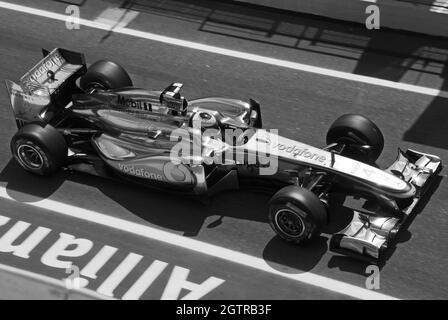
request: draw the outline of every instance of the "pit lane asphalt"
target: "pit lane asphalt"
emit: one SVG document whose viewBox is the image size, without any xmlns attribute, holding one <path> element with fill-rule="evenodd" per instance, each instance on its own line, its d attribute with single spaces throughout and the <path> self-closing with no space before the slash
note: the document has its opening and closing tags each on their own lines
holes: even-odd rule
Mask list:
<svg viewBox="0 0 448 320">
<path fill-rule="evenodd" d="M 162 88 L 174 80 L 185 83 L 184 95 L 190 99 L 202 96 L 218 95 L 247 99 L 252 96 L 261 102 L 265 128 L 279 128 L 282 135 L 318 146 L 323 145 L 326 130 L 332 121 L 342 113 L 362 113 L 380 125 L 386 139 L 385 149 L 378 163 L 383 166 L 393 161 L 397 147 L 410 147 L 448 159 L 445 120 L 446 99 L 422 95 L 332 78 L 246 61 L 83 27 L 78 31 L 67 31 L 62 22 L 1 10 L 0 15 L 0 71 L 2 78 L 16 80 L 39 59 L 41 47 L 52 48 L 58 46 L 84 52 L 89 62 L 106 57 L 119 61 L 131 74 L 137 87 Z M 0 92 L 1 139 L 0 181 L 10 195 L 24 201 L 49 197 L 53 199 L 142 223 L 264 258 L 272 267 L 297 273 L 308 271 L 359 286 L 364 286 L 366 264 L 337 256 L 327 251 L 328 241 L 324 236 L 314 244 L 304 248 L 289 246 L 277 239 L 266 223 L 267 196 L 243 192 L 231 192 L 214 197 L 211 204 L 205 205 L 192 200 L 155 192 L 79 174 L 62 174 L 48 180 L 26 174 L 10 159 L 9 140 L 15 131 L 6 91 Z M 403 232 L 396 250 L 381 271 L 381 292 L 400 298 L 448 298 L 448 277 L 445 271 L 447 263 L 447 216 L 446 201 L 448 190 L 444 178 L 427 205 L 417 216 L 407 231 Z M 367 56 L 333 57 L 328 54 L 282 47 L 276 44 L 237 39 L 194 30 L 191 21 L 142 13 L 129 27 L 158 33 L 164 25 L 163 34 L 182 37 L 204 43 L 218 43 L 234 49 L 239 46 L 243 50 L 342 70 L 370 72 L 386 78 L 399 76 L 389 68 L 380 68 L 371 57 L 355 70 L 353 59 Z M 281 280 L 281 284 L 260 273 L 249 273 L 243 268 L 212 262 L 208 271 L 200 262 L 203 257 L 187 254 L 183 258 L 186 264 L 195 266 L 199 272 L 214 274 L 218 270 L 224 269 L 227 275 L 239 277 L 235 284 L 258 278 L 257 285 L 240 293 L 239 298 L 251 298 L 264 289 L 271 297 L 280 296 L 293 299 L 331 297 L 339 296 Z M 437 57 L 427 63 L 429 69 L 401 71 L 398 75 L 406 81 L 422 79 L 420 85 L 447 88 L 444 45 L 437 40 L 431 40 L 433 48 L 438 48 Z M 2 214 L 32 221 L 38 225 L 56 224 L 57 228 L 64 229 L 64 220 L 58 221 L 45 213 L 1 200 Z M 151 257 L 171 249 L 144 242 L 128 235 L 111 235 L 107 232 L 97 241 L 131 248 Z M 72 228 L 87 238 L 96 238 L 99 234 L 96 226 L 81 224 Z M 26 264 L 11 256 L 3 255 L 1 263 L 19 264 L 28 269 L 42 268 L 38 263 Z M 38 5 L 62 13 L 64 6 L 58 2 L 44 1 Z M 376 43 L 399 50 L 387 32 L 387 37 L 375 39 Z M 421 37 L 405 35 L 410 48 L 418 48 L 422 42 Z M 332 215 L 345 218 L 350 214 L 346 208 L 333 209 Z M 374 52 L 374 56 L 394 60 L 398 55 Z M 314 26 L 329 29 L 327 22 L 312 20 Z M 225 288 L 220 297 L 234 298 L 233 291 Z M 341 222 L 335 221 L 326 231 L 340 230 Z M 95 5 L 89 13 L 94 15 L 94 9 L 100 10 L 103 5 Z M 420 56 L 412 61 L 425 65 Z M 178 263 L 167 258 L 169 263 Z"/>
</svg>

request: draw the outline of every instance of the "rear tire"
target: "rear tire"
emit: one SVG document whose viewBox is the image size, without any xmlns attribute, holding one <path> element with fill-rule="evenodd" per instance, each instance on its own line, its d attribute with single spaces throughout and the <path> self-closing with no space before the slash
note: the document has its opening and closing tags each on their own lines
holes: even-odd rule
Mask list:
<svg viewBox="0 0 448 320">
<path fill-rule="evenodd" d="M 347 114 L 336 119 L 327 132 L 326 140 L 328 145 L 334 143 L 342 143 L 348 145 L 343 153 L 349 157 L 369 163 L 374 163 L 380 155 L 384 146 L 384 137 L 377 125 L 364 116 L 352 114 Z M 362 145 L 366 145 L 370 146 L 370 149 L 364 151 L 361 147 Z"/>
<path fill-rule="evenodd" d="M 43 127 L 37 124 L 27 124 L 20 129 L 13 137 L 10 144 L 11 151 L 14 157 L 22 167 L 24 169 L 38 175 L 50 175 L 66 164 L 68 150 L 65 139 L 53 126 L 47 125 Z"/>
<path fill-rule="evenodd" d="M 299 244 L 309 242 L 320 234 L 321 229 L 327 222 L 327 211 L 324 205 L 314 193 L 307 189 L 291 185 L 281 189 L 270 199 L 269 218 L 270 224 L 274 231 L 284 240 L 295 244 Z"/>
<path fill-rule="evenodd" d="M 96 62 L 90 66 L 85 74 L 81 77 L 80 81 L 80 85 L 81 89 L 87 92 L 93 89 L 97 88 L 109 90 L 110 89 L 115 89 L 133 86 L 132 81 L 129 75 L 123 67 L 116 63 L 112 61 L 108 60 L 101 60 Z"/>
</svg>

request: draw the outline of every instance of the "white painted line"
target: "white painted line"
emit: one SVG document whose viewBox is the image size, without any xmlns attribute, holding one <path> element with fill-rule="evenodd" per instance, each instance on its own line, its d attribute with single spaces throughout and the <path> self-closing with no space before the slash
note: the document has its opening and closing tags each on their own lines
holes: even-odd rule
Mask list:
<svg viewBox="0 0 448 320">
<path fill-rule="evenodd" d="M 0 198 L 6 199 L 43 209 L 49 210 L 58 214 L 71 217 L 98 224 L 164 243 L 218 258 L 233 263 L 252 268 L 289 279 L 298 282 L 314 286 L 356 298 L 361 299 L 383 300 L 398 299 L 391 296 L 356 286 L 340 281 L 308 272 L 296 274 L 282 272 L 269 266 L 265 260 L 257 257 L 197 240 L 185 237 L 155 228 L 111 216 L 90 210 L 85 209 L 48 199 L 27 203 L 20 202 L 9 196 L 6 187 L 0 186 Z"/>
<path fill-rule="evenodd" d="M 121 28 L 125 27 L 133 20 L 137 17 L 139 13 L 135 11 L 120 8 L 116 7 L 109 7 L 100 13 L 100 15 L 93 21 L 103 24 L 107 24 L 114 29 L 121 27 Z"/>
<path fill-rule="evenodd" d="M 81 274 L 82 275 L 86 277 L 88 277 L 92 279 L 97 279 L 97 274 L 101 268 L 105 265 L 116 252 L 119 249 L 106 245 L 105 245 L 86 266 L 82 269 Z"/>
<path fill-rule="evenodd" d="M 122 297 L 123 300 L 139 300 L 140 298 L 158 277 L 165 269 L 168 265 L 168 263 L 157 260 L 155 260 L 146 270 L 132 286 Z"/>
<path fill-rule="evenodd" d="M 132 29 L 124 27 L 117 27 L 112 30 L 115 33 L 127 35 L 159 42 L 222 55 L 247 60 L 300 71 L 308 72 L 325 76 L 343 79 L 373 85 L 385 87 L 432 96 L 440 96 L 448 99 L 448 91 L 442 91 L 438 89 L 386 80 L 377 78 L 349 73 L 326 68 L 318 67 L 254 54 L 193 42 Z M 0 1 L 0 8 L 2 8 L 65 22 L 68 16 L 63 14 L 28 7 Z M 111 31 L 111 26 L 108 24 L 83 19 L 79 20 L 80 25 L 103 30 Z"/>
<path fill-rule="evenodd" d="M 97 290 L 98 293 L 108 296 L 113 297 L 114 295 L 113 293 L 117 286 L 124 280 L 140 261 L 144 257 L 134 253 L 129 253 L 128 255 L 112 273 L 108 277 L 100 286 Z"/>
</svg>

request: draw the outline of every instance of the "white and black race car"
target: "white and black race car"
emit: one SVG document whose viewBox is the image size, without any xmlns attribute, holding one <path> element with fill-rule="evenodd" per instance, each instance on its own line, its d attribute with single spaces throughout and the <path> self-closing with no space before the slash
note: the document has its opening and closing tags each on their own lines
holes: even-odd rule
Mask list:
<svg viewBox="0 0 448 320">
<path fill-rule="evenodd" d="M 101 60 L 87 68 L 83 54 L 57 48 L 50 52 L 44 50 L 44 58 L 20 79 L 19 84 L 7 80 L 6 83 L 18 129 L 11 142 L 11 153 L 25 170 L 41 175 L 50 175 L 61 169 L 82 171 L 101 176 L 125 179 L 147 186 L 182 194 L 208 195 L 227 189 L 235 189 L 244 184 L 265 185 L 276 189 L 269 206 L 269 221 L 275 232 L 286 241 L 301 244 L 313 240 L 328 222 L 329 195 L 336 191 L 365 198 L 372 204 L 369 209 L 354 211 L 353 219 L 344 230 L 332 236 L 330 248 L 335 251 L 374 261 L 380 261 L 400 229 L 443 166 L 439 157 L 411 150 L 399 151 L 396 161 L 385 170 L 378 168 L 374 163 L 381 153 L 384 145 L 383 135 L 374 123 L 361 115 L 343 115 L 332 124 L 327 133 L 327 147 L 318 148 L 283 137 L 272 131 L 262 129 L 260 105 L 254 99 L 248 102 L 224 98 L 206 98 L 188 101 L 180 95 L 181 84 L 175 82 L 162 91 L 151 91 L 133 87 L 129 74 L 118 64 L 108 60 Z"/>
</svg>

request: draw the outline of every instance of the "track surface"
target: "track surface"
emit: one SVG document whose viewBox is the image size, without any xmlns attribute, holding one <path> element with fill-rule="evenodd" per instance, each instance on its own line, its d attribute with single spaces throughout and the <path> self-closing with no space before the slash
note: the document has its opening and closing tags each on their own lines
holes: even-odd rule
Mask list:
<svg viewBox="0 0 448 320">
<path fill-rule="evenodd" d="M 79 174 L 62 173 L 50 179 L 35 177 L 23 172 L 10 157 L 9 142 L 16 129 L 5 90 L 0 91 L 0 183 L 15 201 L 0 199 L 0 216 L 11 220 L 0 225 L 0 238 L 19 220 L 32 224 L 22 237 L 39 226 L 52 230 L 26 259 L 8 252 L 0 253 L 0 262 L 61 279 L 67 277 L 64 268 L 47 266 L 41 258 L 63 233 L 91 240 L 92 248 L 79 258 L 60 258 L 83 268 L 104 245 L 117 248 L 115 255 L 99 272 L 97 279 L 89 279 L 88 287 L 96 290 L 130 253 L 142 256 L 135 268 L 122 271 L 123 281 L 117 281 L 112 294 L 120 299 L 155 259 L 168 264 L 140 299 L 160 299 L 166 290 L 175 298 L 184 296 L 189 290 L 180 292 L 166 286 L 176 266 L 190 270 L 188 281 L 201 283 L 210 277 L 221 278 L 224 282 L 203 297 L 213 299 L 329 299 L 350 298 L 343 294 L 279 277 L 268 273 L 106 227 L 64 216 L 17 202 L 32 202 L 47 198 L 103 213 L 262 258 L 270 267 L 287 273 L 302 274 L 309 272 L 360 287 L 365 287 L 367 264 L 329 253 L 327 235 L 305 248 L 289 246 L 274 236 L 266 220 L 268 196 L 247 192 L 230 192 L 214 197 L 209 204 Z M 384 166 L 394 160 L 397 146 L 410 147 L 448 159 L 447 99 L 371 85 L 243 60 L 81 26 L 79 30 L 67 30 L 62 22 L 0 8 L 0 73 L 2 78 L 16 80 L 40 58 L 40 48 L 60 47 L 83 52 L 90 63 L 100 58 L 109 58 L 119 62 L 130 72 L 136 86 L 159 89 L 174 81 L 185 83 L 184 95 L 189 98 L 218 95 L 246 99 L 253 97 L 261 102 L 265 128 L 279 128 L 282 135 L 318 146 L 323 145 L 327 128 L 333 120 L 343 113 L 362 113 L 377 123 L 386 137 L 385 149 L 377 164 Z M 311 19 L 306 17 L 205 1 L 124 1 L 80 1 L 82 18 L 93 20 L 108 7 L 126 6 L 139 14 L 128 24 L 129 28 L 315 66 L 438 89 L 448 90 L 448 42 L 442 40 L 392 33 L 388 31 L 369 32 L 361 27 Z M 446 174 L 443 170 L 440 185 L 406 231 L 400 234 L 396 250 L 381 270 L 379 292 L 402 299 L 448 299 L 448 231 Z M 18 1 L 14 3 L 65 14 L 66 3 L 55 1 Z M 325 232 L 339 231 L 350 215 L 350 210 L 340 206 L 332 211 L 332 222 Z"/>
</svg>

